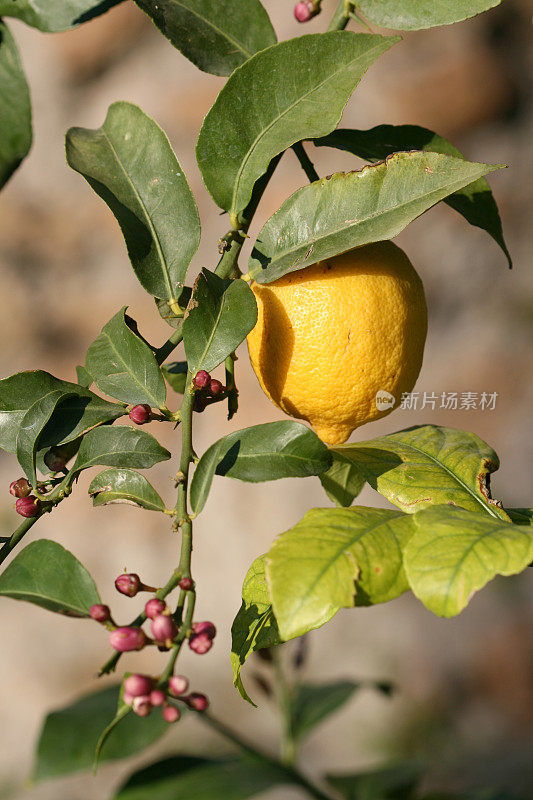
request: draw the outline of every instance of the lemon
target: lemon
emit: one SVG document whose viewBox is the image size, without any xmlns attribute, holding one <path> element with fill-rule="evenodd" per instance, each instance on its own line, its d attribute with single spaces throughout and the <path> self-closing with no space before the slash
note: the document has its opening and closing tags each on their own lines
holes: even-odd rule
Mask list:
<svg viewBox="0 0 533 800">
<path fill-rule="evenodd" d="M 325 443 L 333 445 L 345 442 L 355 428 L 388 414 L 415 385 L 422 363 L 427 327 L 427 310 L 422 282 L 404 252 L 389 240 L 361 247 L 287 275 L 267 285 L 251 284 L 258 306 L 258 322 L 247 338 L 252 366 L 266 395 L 287 414 L 308 421 Z"/>
</svg>

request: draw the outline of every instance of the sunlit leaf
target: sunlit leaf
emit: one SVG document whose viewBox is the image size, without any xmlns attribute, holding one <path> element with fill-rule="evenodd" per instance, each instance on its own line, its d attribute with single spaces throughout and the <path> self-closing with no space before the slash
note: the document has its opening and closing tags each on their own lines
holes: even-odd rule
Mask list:
<svg viewBox="0 0 533 800">
<path fill-rule="evenodd" d="M 0 16 L 10 16 L 20 19 L 29 25 L 45 32 L 54 32 L 63 31 L 90 20 L 102 14 L 114 6 L 118 5 L 123 0 L 0 0 Z"/>
<path fill-rule="evenodd" d="M 361 12 L 368 21 L 385 28 L 401 30 L 417 30 L 459 22 L 499 5 L 500 0 L 433 0 L 429 2 L 425 0 L 410 0 L 406 4 L 405 0 L 358 0 L 357 5 Z"/>
<path fill-rule="evenodd" d="M 129 426 L 119 426 L 111 428 L 97 428 L 89 432 L 82 441 L 73 470 L 74 474 L 93 466 L 129 467 L 140 469 L 146 469 L 161 461 L 168 460 L 171 456 L 170 452 L 160 445 L 152 435 Z"/>
<path fill-rule="evenodd" d="M 165 508 L 164 502 L 157 492 L 144 476 L 130 469 L 108 469 L 95 477 L 91 483 L 88 490 L 93 500 L 93 506 L 101 506 L 113 503 L 129 503 L 149 510 L 163 512 Z"/>
</svg>

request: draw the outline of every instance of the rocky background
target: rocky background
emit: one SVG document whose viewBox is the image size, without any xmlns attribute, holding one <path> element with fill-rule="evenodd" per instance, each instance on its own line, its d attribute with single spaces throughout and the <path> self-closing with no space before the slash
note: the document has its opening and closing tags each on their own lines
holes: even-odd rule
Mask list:
<svg viewBox="0 0 533 800">
<path fill-rule="evenodd" d="M 531 89 L 530 10 L 526 0 L 505 0 L 498 9 L 460 25 L 410 34 L 371 68 L 345 110 L 344 125 L 365 128 L 384 122 L 422 124 L 451 139 L 470 159 L 510 165 L 490 177 L 516 267 L 510 273 L 496 244 L 442 204 L 422 217 L 398 237 L 425 282 L 430 312 L 430 332 L 418 391 L 498 392 L 495 411 L 400 410 L 354 435 L 361 440 L 419 423 L 443 424 L 474 431 L 497 449 L 503 466 L 492 482 L 494 495 L 510 506 L 532 505 L 533 287 L 531 219 L 533 106 Z M 132 274 L 117 224 L 105 205 L 64 162 L 63 136 L 69 125 L 100 127 L 109 104 L 118 98 L 136 102 L 166 129 L 199 204 L 204 237 L 193 268 L 216 265 L 218 237 L 228 228 L 204 189 L 194 158 L 194 143 L 203 118 L 224 82 L 197 70 L 166 42 L 131 1 L 75 31 L 51 37 L 13 22 L 33 94 L 35 141 L 31 155 L 0 196 L 0 375 L 41 367 L 68 381 L 104 323 L 125 303 L 149 340 L 161 344 L 169 332 Z M 390 700 L 366 689 L 308 740 L 301 757 L 310 772 L 353 770 L 402 755 L 424 756 L 431 765 L 427 786 L 439 788 L 504 787 L 529 796 L 533 782 L 530 748 L 533 738 L 531 575 L 511 580 L 498 580 L 476 597 L 461 617 L 447 622 L 433 617 L 409 595 L 383 607 L 340 612 L 331 624 L 309 636 L 308 680 L 379 678 L 393 681 L 398 689 Z M 98 800 L 109 796 L 132 765 L 103 766 L 97 778 L 85 775 L 32 787 L 26 781 L 43 715 L 95 686 L 94 673 L 107 654 L 106 638 L 96 625 L 66 619 L 5 599 L 0 620 L 0 798 L 16 800 Z M 311 506 L 328 504 L 317 478 L 253 486 L 219 479 L 197 528 L 194 567 L 200 587 L 198 617 L 214 619 L 220 631 L 214 650 L 204 660 L 185 652 L 183 670 L 211 697 L 214 711 L 273 749 L 277 721 L 270 703 L 254 688 L 261 710 L 248 708 L 230 686 L 229 627 L 240 602 L 241 582 L 251 561 Z M 51 536 L 70 548 L 88 568 L 119 617 L 129 618 L 139 603 L 116 596 L 112 580 L 125 566 L 156 586 L 166 579 L 177 545 L 157 516 L 124 506 L 92 510 L 86 491 L 91 476 L 85 474 L 74 497 L 34 528 L 28 539 Z M 228 745 L 191 719 L 173 727 L 162 743 L 136 761 L 141 764 L 164 753 L 225 753 Z M 242 404 L 233 429 L 280 418 L 280 414 L 261 393 L 242 347 L 237 365 Z M 306 180 L 295 158 L 288 152 L 265 197 L 254 229 Z M 12 455 L 0 454 L 2 534 L 7 535 L 19 523 L 6 487 L 20 472 Z M 200 453 L 221 433 L 225 409 L 215 406 L 198 419 L 195 445 Z M 290 0 L 265 0 L 280 39 L 303 33 L 293 18 Z M 321 174 L 358 165 L 350 155 L 308 147 Z M 151 473 L 163 496 L 171 497 L 171 468 L 163 463 Z M 123 661 L 154 672 L 153 653 Z M 263 797 L 296 800 L 300 793 L 283 789 Z M 322 29 L 333 2 L 304 32 Z M 359 499 L 365 504 L 385 503 L 368 488 Z M 247 679 L 265 668 L 253 658 L 246 672 Z M 158 428 L 155 434 L 175 449 L 173 437 Z"/>
</svg>

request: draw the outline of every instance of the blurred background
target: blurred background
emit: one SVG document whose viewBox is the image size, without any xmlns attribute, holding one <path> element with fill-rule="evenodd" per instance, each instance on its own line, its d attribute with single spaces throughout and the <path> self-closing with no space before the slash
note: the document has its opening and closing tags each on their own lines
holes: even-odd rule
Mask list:
<svg viewBox="0 0 533 800">
<path fill-rule="evenodd" d="M 510 165 L 490 177 L 515 267 L 511 272 L 494 241 L 441 203 L 397 237 L 425 282 L 430 314 L 429 335 L 418 392 L 498 392 L 495 410 L 400 410 L 356 433 L 354 439 L 370 438 L 415 424 L 443 424 L 475 432 L 495 448 L 503 466 L 493 478 L 493 495 L 511 507 L 532 505 L 533 293 L 531 202 L 533 191 L 530 7 L 527 0 L 504 0 L 497 9 L 462 24 L 403 35 L 404 40 L 374 64 L 346 107 L 343 126 L 365 128 L 385 122 L 422 124 L 449 138 L 470 159 Z M 64 132 L 73 125 L 100 127 L 110 103 L 121 98 L 136 103 L 157 120 L 169 136 L 198 201 L 204 236 L 192 270 L 217 264 L 217 240 L 228 227 L 204 189 L 193 153 L 201 121 L 225 81 L 201 72 L 171 47 L 133 3 L 127 2 L 73 32 L 46 36 L 12 21 L 32 90 L 35 141 L 31 154 L 0 195 L 0 376 L 38 367 L 69 381 L 101 327 L 125 303 L 149 341 L 160 345 L 170 333 L 132 273 L 118 226 L 106 206 L 64 162 Z M 305 680 L 320 681 L 338 678 L 391 680 L 398 688 L 391 699 L 365 689 L 312 736 L 303 748 L 302 763 L 312 773 L 356 770 L 409 754 L 428 759 L 427 789 L 505 788 L 532 797 L 533 706 L 532 575 L 497 580 L 475 598 L 459 619 L 437 620 L 408 594 L 386 606 L 341 612 L 326 627 L 310 635 Z M 254 683 L 253 676 L 265 667 L 253 656 L 243 674 L 260 710 L 247 706 L 231 686 L 229 627 L 240 604 L 242 580 L 252 560 L 268 549 L 274 536 L 294 524 L 311 506 L 330 505 L 316 478 L 253 486 L 219 478 L 197 527 L 193 570 L 199 586 L 198 619 L 213 619 L 220 632 L 213 652 L 202 660 L 185 651 L 182 670 L 211 698 L 214 712 L 238 725 L 267 748 L 274 748 L 277 734 L 275 711 Z M 0 797 L 12 800 L 92 800 L 108 797 L 133 764 L 104 765 L 96 779 L 88 774 L 31 787 L 26 783 L 43 715 L 97 686 L 93 676 L 108 654 L 106 638 L 97 625 L 66 619 L 6 598 L 0 619 Z M 27 538 L 53 537 L 73 551 L 95 577 L 102 596 L 120 619 L 129 619 L 142 603 L 115 594 L 112 580 L 126 567 L 153 585 L 165 582 L 178 545 L 158 516 L 123 505 L 93 510 L 86 491 L 92 475 L 85 472 L 73 497 L 35 527 Z M 165 753 L 227 753 L 227 745 L 192 718 L 173 727 L 162 742 L 133 762 L 137 766 Z M 237 363 L 241 408 L 230 429 L 280 419 L 282 414 L 263 396 L 242 346 Z M 306 178 L 291 152 L 284 158 L 261 205 L 252 233 Z M 302 29 L 293 18 L 291 0 L 264 0 L 280 39 L 323 29 L 336 3 L 324 1 L 324 13 Z M 7 487 L 21 472 L 13 456 L 0 453 L 2 535 L 19 525 Z M 224 430 L 223 403 L 197 418 L 195 448 L 200 453 Z M 320 174 L 357 167 L 358 161 L 347 154 L 307 146 Z M 151 471 L 151 479 L 170 503 L 172 469 L 165 462 Z M 143 654 L 124 658 L 124 666 L 155 672 L 157 656 Z M 265 800 L 297 800 L 299 792 L 283 789 L 264 795 Z M 368 487 L 357 502 L 386 506 L 385 501 Z M 162 443 L 176 450 L 173 432 L 153 426 Z"/>
</svg>

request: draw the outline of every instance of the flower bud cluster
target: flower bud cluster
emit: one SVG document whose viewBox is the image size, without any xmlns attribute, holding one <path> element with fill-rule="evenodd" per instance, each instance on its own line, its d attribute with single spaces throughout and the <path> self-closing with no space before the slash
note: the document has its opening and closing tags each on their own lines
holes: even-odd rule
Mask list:
<svg viewBox="0 0 533 800">
<path fill-rule="evenodd" d="M 224 398 L 226 392 L 226 388 L 219 380 L 211 378 L 211 375 L 205 370 L 200 370 L 195 376 L 193 380 L 193 388 L 195 389 L 194 406 L 194 410 L 200 413 L 205 410 L 207 406 Z"/>
<path fill-rule="evenodd" d="M 123 702 L 131 707 L 134 713 L 141 717 L 149 716 L 153 708 L 162 707 L 163 718 L 169 723 L 176 722 L 181 716 L 179 708 L 169 701 L 179 700 L 195 711 L 205 711 L 208 706 L 208 698 L 203 694 L 194 692 L 186 695 L 190 683 L 186 677 L 179 675 L 172 676 L 166 685 L 159 685 L 157 679 L 142 674 L 131 674 L 126 677 L 123 683 L 123 691 L 122 696 Z"/>
</svg>

